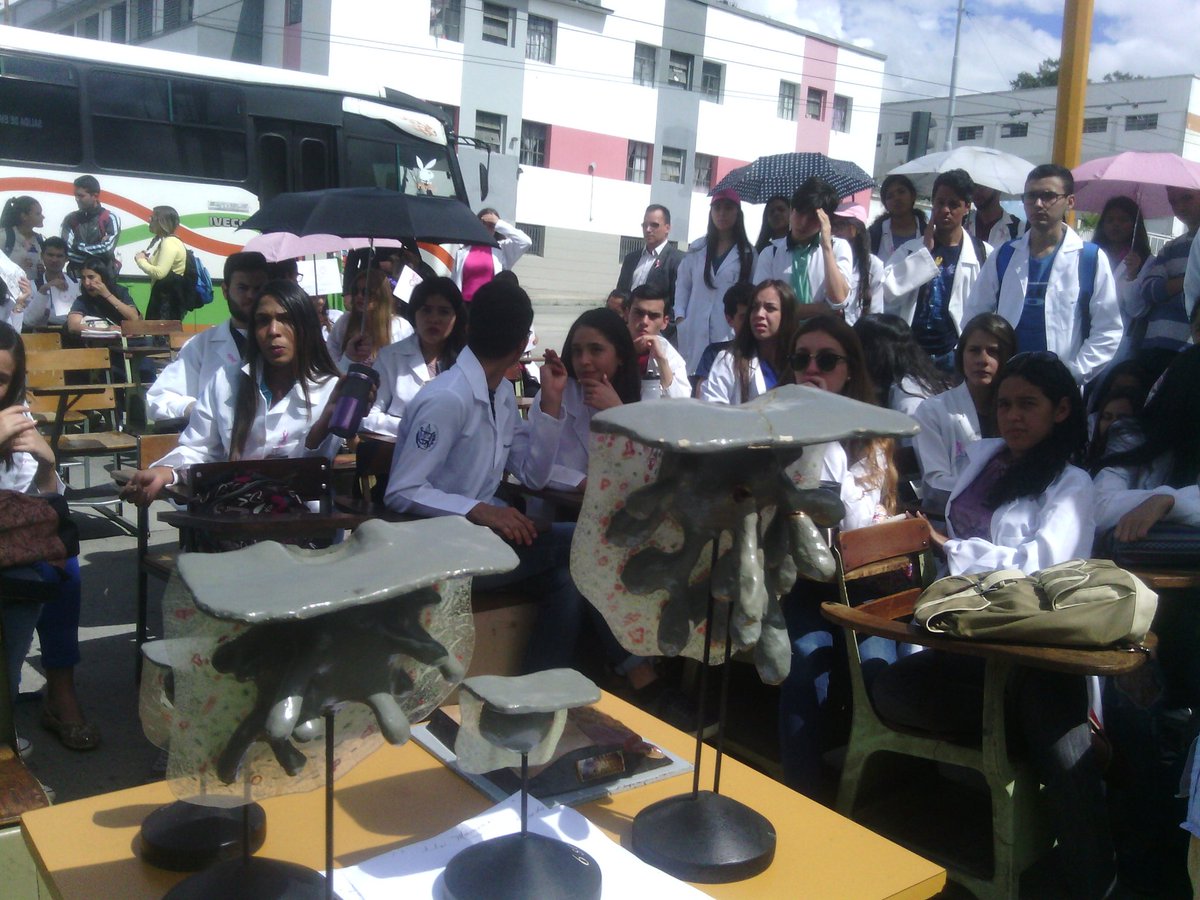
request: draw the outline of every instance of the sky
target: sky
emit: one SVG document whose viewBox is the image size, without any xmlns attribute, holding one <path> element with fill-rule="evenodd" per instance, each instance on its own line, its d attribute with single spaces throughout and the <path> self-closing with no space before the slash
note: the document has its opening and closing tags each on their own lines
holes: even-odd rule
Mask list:
<svg viewBox="0 0 1200 900">
<path fill-rule="evenodd" d="M 957 0 L 732 0 L 735 6 L 886 54 L 885 101 L 947 96 L 953 52 Z M 1033 72 L 1043 59 L 1060 57 L 1063 0 L 967 0 L 960 47 L 958 86 L 961 93 L 1009 90 L 1009 83 L 1021 70 Z M 1200 72 L 1194 49 L 1200 30 L 1200 3 L 1195 0 L 1153 0 L 1148 4 L 1117 0 L 1095 0 L 1089 78 L 1096 81 L 1115 69 L 1147 77 Z M 1171 43 L 1169 35 L 1187 35 L 1186 41 Z"/>
</svg>

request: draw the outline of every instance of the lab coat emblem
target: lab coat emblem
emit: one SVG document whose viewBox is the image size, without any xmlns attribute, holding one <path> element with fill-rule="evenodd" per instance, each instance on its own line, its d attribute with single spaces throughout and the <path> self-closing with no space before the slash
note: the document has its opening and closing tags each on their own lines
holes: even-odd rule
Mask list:
<svg viewBox="0 0 1200 900">
<path fill-rule="evenodd" d="M 430 450 L 435 446 L 438 435 L 436 427 L 431 424 L 427 423 L 420 426 L 417 431 L 415 437 L 415 444 L 418 449 L 425 450 Z"/>
</svg>

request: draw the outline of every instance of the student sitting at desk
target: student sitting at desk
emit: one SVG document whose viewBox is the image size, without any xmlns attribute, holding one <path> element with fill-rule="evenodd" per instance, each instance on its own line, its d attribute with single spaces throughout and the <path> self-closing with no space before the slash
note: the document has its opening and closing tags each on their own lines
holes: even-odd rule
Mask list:
<svg viewBox="0 0 1200 900">
<path fill-rule="evenodd" d="M 80 283 L 65 271 L 67 259 L 66 243 L 59 236 L 46 237 L 42 245 L 41 257 L 43 273 L 38 279 L 22 321 L 22 330 L 50 325 L 63 326 L 74 303 L 81 293 Z"/>
<path fill-rule="evenodd" d="M 156 422 L 176 418 L 187 418 L 203 387 L 212 383 L 217 372 L 224 366 L 241 362 L 250 324 L 250 311 L 268 280 L 266 258 L 259 252 L 240 252 L 228 256 L 224 266 L 222 288 L 230 316 L 228 321 L 204 330 L 187 341 L 176 359 L 165 367 L 148 391 L 146 397 L 149 417 Z"/>
<path fill-rule="evenodd" d="M 86 320 L 98 320 L 101 327 L 109 327 L 119 331 L 121 322 L 141 320 L 142 316 L 126 289 L 116 283 L 111 266 L 104 260 L 98 257 L 90 257 L 83 262 L 80 275 L 81 293 L 73 305 L 67 319 L 67 331 L 73 335 L 80 335 L 86 327 Z"/>
<path fill-rule="evenodd" d="M 154 500 L 165 486 L 180 480 L 190 465 L 230 460 L 325 455 L 331 459 L 341 439 L 327 434 L 328 420 L 336 400 L 339 375 L 322 341 L 315 310 L 303 289 L 293 282 L 281 280 L 268 283 L 249 311 L 254 340 L 247 342 L 245 364 L 235 363 L 223 367 L 201 392 L 177 447 L 147 469 L 135 473 L 121 495 L 143 506 Z"/>
<path fill-rule="evenodd" d="M 416 333 L 380 349 L 373 366 L 381 378 L 374 405 L 361 424 L 360 430 L 393 436 L 397 434 L 406 407 L 423 385 L 451 367 L 466 344 L 467 324 L 462 294 L 451 278 L 442 277 L 426 280 L 414 288 L 409 301 L 409 311 Z"/>
</svg>

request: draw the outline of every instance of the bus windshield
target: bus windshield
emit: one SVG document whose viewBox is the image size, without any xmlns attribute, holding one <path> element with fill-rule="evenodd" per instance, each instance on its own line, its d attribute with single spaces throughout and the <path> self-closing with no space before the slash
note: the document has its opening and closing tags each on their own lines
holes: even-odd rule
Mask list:
<svg viewBox="0 0 1200 900">
<path fill-rule="evenodd" d="M 450 170 L 448 148 L 393 131 L 388 141 L 348 135 L 345 140 L 347 160 L 345 187 L 366 187 L 375 186 L 410 194 L 423 193 L 446 197 L 456 197 L 457 192 Z"/>
</svg>

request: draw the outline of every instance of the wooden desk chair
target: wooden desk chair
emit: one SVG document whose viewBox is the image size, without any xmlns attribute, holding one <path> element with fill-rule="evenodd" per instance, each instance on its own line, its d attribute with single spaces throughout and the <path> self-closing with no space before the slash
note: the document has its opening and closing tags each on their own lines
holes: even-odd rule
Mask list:
<svg viewBox="0 0 1200 900">
<path fill-rule="evenodd" d="M 1021 665 L 1080 675 L 1120 675 L 1137 669 L 1146 658 L 1143 653 L 1119 649 L 1088 649 L 990 643 L 934 636 L 909 629 L 907 621 L 929 575 L 920 574 L 918 586 L 852 607 L 846 601 L 846 582 L 910 558 L 917 572 L 929 573 L 930 540 L 924 522 L 907 520 L 860 529 L 838 535 L 834 549 L 843 603 L 822 603 L 822 615 L 843 628 L 848 650 L 853 697 L 851 735 L 837 799 L 837 811 L 851 818 L 866 782 L 867 762 L 877 753 L 886 752 L 960 766 L 983 774 L 991 797 L 993 867 L 990 879 L 946 860 L 949 876 L 980 898 L 1017 898 L 1020 874 L 1051 844 L 1038 814 L 1040 783 L 1027 764 L 1008 755 L 1004 694 L 1012 670 Z M 880 718 L 874 709 L 862 671 L 858 648 L 858 635 L 879 637 L 986 659 L 981 744 L 967 745 L 941 734 L 898 730 Z"/>
<path fill-rule="evenodd" d="M 148 638 L 148 578 L 152 576 L 167 581 L 175 569 L 178 556 L 178 548 L 157 548 L 151 553 L 148 543 L 150 513 L 148 507 L 138 506 L 136 520 L 137 546 L 137 599 L 135 635 L 137 651 L 135 666 L 136 678 L 140 679 L 143 658 L 141 648 Z M 145 469 L 175 447 L 178 441 L 178 434 L 149 434 L 138 437 L 138 469 Z"/>
<path fill-rule="evenodd" d="M 62 348 L 61 332 L 53 332 L 23 332 L 21 336 L 26 351 L 58 350 Z"/>
<path fill-rule="evenodd" d="M 121 349 L 124 356 L 125 380 L 136 386 L 125 393 L 124 426 L 127 431 L 139 433 L 155 430 L 149 421 L 145 396 L 145 386 L 142 375 L 143 362 L 148 359 L 160 359 L 159 369 L 174 357 L 170 343 L 171 335 L 182 334 L 183 324 L 180 320 L 127 320 L 121 323 Z"/>
<path fill-rule="evenodd" d="M 914 446 L 903 446 L 897 443 L 892 457 L 898 473 L 899 479 L 897 487 L 901 504 L 906 509 L 917 510 L 920 506 L 921 468 Z"/>
</svg>

